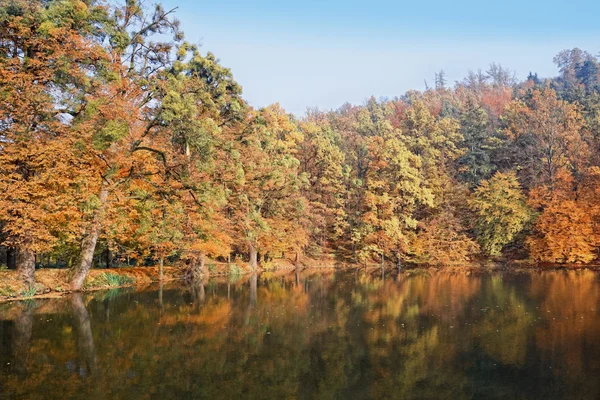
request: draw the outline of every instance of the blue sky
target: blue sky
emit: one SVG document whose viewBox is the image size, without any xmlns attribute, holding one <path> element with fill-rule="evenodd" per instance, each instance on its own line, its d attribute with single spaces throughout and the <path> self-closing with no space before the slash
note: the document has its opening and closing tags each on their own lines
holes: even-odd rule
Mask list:
<svg viewBox="0 0 600 400">
<path fill-rule="evenodd" d="M 232 69 L 236 80 L 244 87 L 244 97 L 253 105 L 258 107 L 278 102 L 290 112 L 301 116 L 307 107 L 336 108 L 347 102 L 361 105 L 369 96 L 394 97 L 412 89 L 423 90 L 425 78 L 432 85 L 434 73 L 444 68 L 450 82 L 462 79 L 469 69 L 485 69 L 492 61 L 517 71 L 518 77 L 523 78 L 532 70 L 542 76 L 553 76 L 557 73 L 551 58 L 562 49 L 579 47 L 597 55 L 600 50 L 600 2 L 588 1 L 559 2 L 554 0 L 446 1 L 330 0 L 326 1 L 215 0 L 209 1 L 165 0 L 165 8 L 179 7 L 177 14 L 189 41 L 202 44 L 203 52 L 212 51 L 224 65 Z"/>
</svg>

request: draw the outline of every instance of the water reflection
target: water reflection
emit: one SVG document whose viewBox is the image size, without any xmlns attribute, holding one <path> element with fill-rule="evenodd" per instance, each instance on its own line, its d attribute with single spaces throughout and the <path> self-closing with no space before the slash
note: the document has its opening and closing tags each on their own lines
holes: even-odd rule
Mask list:
<svg viewBox="0 0 600 400">
<path fill-rule="evenodd" d="M 97 362 L 93 336 L 91 326 L 90 317 L 84 303 L 82 293 L 77 293 L 70 296 L 71 309 L 77 341 L 77 351 L 79 358 L 78 366 L 77 370 L 80 375 L 84 376 L 95 373 L 97 368 Z M 108 322 L 110 313 L 107 311 L 105 315 Z"/>
<path fill-rule="evenodd" d="M 361 271 L 323 274 L 296 272 L 286 275 L 252 275 L 236 281 L 198 281 L 184 287 L 161 287 L 141 292 L 124 291 L 0 306 L 0 398 L 160 398 L 164 399 L 227 398 L 359 398 L 469 399 L 474 398 L 598 398 L 600 394 L 600 317 L 599 312 L 600 290 L 598 274 L 588 271 L 470 275 L 441 272 L 418 275 L 370 275 Z"/>
<path fill-rule="evenodd" d="M 12 334 L 12 347 L 14 354 L 14 369 L 21 374 L 26 373 L 26 367 L 29 356 L 30 341 L 32 333 L 35 302 L 28 301 L 20 304 L 14 310 L 16 314 L 14 321 L 14 326 Z"/>
</svg>

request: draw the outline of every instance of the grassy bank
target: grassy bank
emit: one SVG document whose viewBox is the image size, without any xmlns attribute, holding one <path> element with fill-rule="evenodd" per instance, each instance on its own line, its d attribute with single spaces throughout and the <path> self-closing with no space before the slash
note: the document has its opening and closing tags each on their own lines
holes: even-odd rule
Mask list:
<svg viewBox="0 0 600 400">
<path fill-rule="evenodd" d="M 35 289 L 26 289 L 20 280 L 16 271 L 6 270 L 0 271 L 0 301 L 13 300 L 18 300 L 35 297 L 55 297 L 69 292 L 69 271 L 64 269 L 38 269 L 36 273 L 36 284 Z M 93 291 L 128 286 L 140 286 L 149 285 L 160 280 L 158 268 L 119 268 L 117 269 L 95 269 L 91 270 L 84 286 L 84 291 Z M 181 279 L 181 269 L 172 267 L 165 267 L 163 273 L 163 281 L 172 281 Z"/>
<path fill-rule="evenodd" d="M 16 271 L 10 270 L 0 270 L 0 302 L 36 298 L 58 297 L 69 292 L 69 271 L 65 269 L 42 269 L 36 270 L 36 289 L 26 289 L 20 280 Z M 467 265 L 439 267 L 431 266 L 404 266 L 401 272 L 408 275 L 433 273 L 437 271 L 472 274 L 495 272 L 524 272 L 566 269 L 572 270 L 581 269 L 600 271 L 600 264 L 572 264 L 568 265 L 554 264 L 543 265 L 526 262 L 484 262 Z M 129 286 L 144 287 L 160 281 L 159 267 L 133 267 L 131 268 L 92 269 L 87 278 L 83 290 L 87 292 Z M 381 266 L 375 263 L 367 264 L 340 263 L 331 258 L 325 258 L 320 260 L 306 259 L 302 261 L 302 270 L 319 273 L 325 270 L 348 269 L 358 269 L 371 274 L 380 274 Z M 206 264 L 206 271 L 210 277 L 231 277 L 247 275 L 253 272 L 245 263 L 225 263 L 208 260 Z M 262 263 L 258 272 L 274 276 L 284 275 L 296 269 L 295 263 L 286 259 L 278 259 Z M 163 269 L 163 282 L 171 282 L 183 279 L 183 268 L 170 266 Z M 396 267 L 388 263 L 384 268 L 387 273 L 398 271 Z"/>
<path fill-rule="evenodd" d="M 56 297 L 69 292 L 69 270 L 63 269 L 50 269 L 43 268 L 36 270 L 36 287 L 30 289 L 25 287 L 14 270 L 0 270 L 0 302 L 5 301 L 21 300 L 31 298 L 43 298 Z M 134 286 L 138 287 L 152 284 L 160 281 L 159 267 L 133 267 L 131 268 L 91 269 L 84 285 L 83 292 L 95 291 L 121 287 Z M 251 273 L 251 269 L 242 263 L 224 263 L 208 260 L 206 264 L 206 271 L 209 276 L 241 276 Z M 288 260 L 282 259 L 263 263 L 258 272 L 290 271 L 295 268 L 294 264 Z M 163 282 L 169 282 L 183 279 L 183 269 L 179 267 L 163 267 Z M 315 267 L 333 267 L 333 265 L 327 262 L 314 262 Z"/>
</svg>

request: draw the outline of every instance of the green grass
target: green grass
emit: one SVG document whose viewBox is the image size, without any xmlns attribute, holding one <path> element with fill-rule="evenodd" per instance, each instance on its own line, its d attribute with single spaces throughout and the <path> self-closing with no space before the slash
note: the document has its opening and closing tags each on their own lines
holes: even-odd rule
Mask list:
<svg viewBox="0 0 600 400">
<path fill-rule="evenodd" d="M 136 278 L 129 277 L 124 275 L 120 275 L 115 273 L 103 273 L 96 278 L 85 286 L 92 287 L 115 287 L 126 286 L 134 283 Z"/>
<path fill-rule="evenodd" d="M 35 287 L 31 287 L 27 289 L 25 289 L 22 293 L 22 297 L 26 298 L 30 298 L 35 296 L 36 292 L 36 288 Z"/>
</svg>

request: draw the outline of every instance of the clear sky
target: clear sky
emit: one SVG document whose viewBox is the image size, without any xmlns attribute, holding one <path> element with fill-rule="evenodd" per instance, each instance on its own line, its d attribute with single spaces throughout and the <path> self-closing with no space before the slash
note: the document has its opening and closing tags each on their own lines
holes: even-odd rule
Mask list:
<svg viewBox="0 0 600 400">
<path fill-rule="evenodd" d="M 189 41 L 202 44 L 203 52 L 212 51 L 232 72 L 244 89 L 244 97 L 256 107 L 278 102 L 290 112 L 301 116 L 308 107 L 318 107 L 325 110 L 338 107 L 347 102 L 360 105 L 369 97 L 395 97 L 410 89 L 424 90 L 424 79 L 432 86 L 434 73 L 444 68 L 450 82 L 463 79 L 469 69 L 484 69 L 493 61 L 516 71 L 519 78 L 524 78 L 530 70 L 542 76 L 554 76 L 557 72 L 552 60 L 554 55 L 564 48 L 579 47 L 597 55 L 600 50 L 600 1 L 508 0 L 491 2 L 484 0 L 435 0 L 431 1 L 351 0 L 306 0 L 284 1 L 262 0 L 163 0 L 165 8 L 179 7 L 177 14 Z"/>
</svg>

